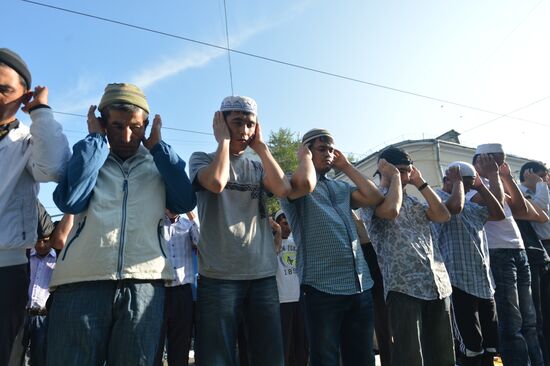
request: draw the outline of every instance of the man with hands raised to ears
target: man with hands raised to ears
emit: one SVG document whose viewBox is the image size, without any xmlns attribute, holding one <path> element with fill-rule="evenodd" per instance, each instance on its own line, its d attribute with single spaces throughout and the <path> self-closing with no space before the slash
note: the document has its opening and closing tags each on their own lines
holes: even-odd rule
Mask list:
<svg viewBox="0 0 550 366">
<path fill-rule="evenodd" d="M 327 130 L 315 128 L 304 134 L 298 153 L 299 164 L 291 179 L 292 190 L 286 199 L 280 201 L 293 230 L 294 239 L 297 244 L 297 268 L 304 297 L 306 326 L 308 330 L 311 366 L 326 365 L 339 366 L 340 354 L 343 365 L 374 365 L 374 357 L 372 349 L 373 329 L 373 304 L 370 290 L 373 284 L 368 267 L 363 255 L 351 209 L 379 204 L 383 198 L 372 182 L 363 177 L 339 150 L 335 149 L 333 137 Z M 355 186 L 343 181 L 330 179 L 326 174 L 334 167 L 350 177 Z"/>
<path fill-rule="evenodd" d="M 472 165 L 464 162 L 455 162 L 450 164 L 443 181 L 443 188 L 436 191 L 446 205 L 452 215 L 449 222 L 434 225 L 439 238 L 439 246 L 442 252 L 453 288 L 452 296 L 455 338 L 462 364 L 466 366 L 493 366 L 493 357 L 497 351 L 498 336 L 496 307 L 494 299 L 495 284 L 490 270 L 489 251 L 484 226 L 488 220 L 502 220 L 504 216 L 503 205 L 503 192 L 498 173 L 498 167 L 492 156 L 480 155 L 477 167 L 489 178 L 490 190 L 486 187 Z M 473 197 L 471 193 L 479 193 L 475 202 L 464 196 Z"/>
<path fill-rule="evenodd" d="M 33 247 L 37 240 L 37 227 L 38 223 L 37 196 L 40 182 L 58 181 L 70 156 L 70 151 L 66 137 L 62 132 L 62 127 L 55 119 L 52 111 L 48 105 L 48 88 L 44 86 L 36 86 L 33 93 L 31 86 L 31 72 L 23 59 L 15 52 L 6 48 L 0 48 L 0 157 L 0 171 L 2 175 L 0 183 L 0 292 L 4 294 L 0 300 L 0 365 L 7 365 L 15 337 L 22 324 L 26 314 L 27 290 L 29 282 L 26 249 Z M 28 127 L 15 117 L 22 104 L 23 111 L 29 114 L 32 123 Z"/>
<path fill-rule="evenodd" d="M 453 340 L 450 313 L 450 304 L 451 284 L 439 249 L 432 234 L 431 222 L 447 222 L 450 218 L 450 213 L 433 190 L 423 178 L 420 171 L 413 166 L 410 156 L 403 150 L 391 147 L 383 151 L 379 157 L 378 173 L 381 175 L 380 190 L 386 197 L 379 206 L 372 206 L 362 210 L 362 215 L 377 256 L 382 273 L 391 333 L 393 340 L 391 355 L 392 365 L 407 365 L 418 366 L 427 365 L 450 366 L 455 364 Z M 406 193 L 407 184 L 420 191 L 427 203 L 424 203 Z"/>
<path fill-rule="evenodd" d="M 73 228 L 57 263 L 50 285 L 54 289 L 48 334 L 48 364 L 95 365 L 103 363 L 121 365 L 154 365 L 160 338 L 165 290 L 163 282 L 174 278 L 166 257 L 166 245 L 162 233 L 165 208 L 178 214 L 195 208 L 196 200 L 185 170 L 185 162 L 161 138 L 161 117 L 155 116 L 149 138 L 144 137 L 148 121 L 149 107 L 145 96 L 139 88 L 131 84 L 108 84 L 98 107 L 102 118 L 95 118 L 95 106 L 90 107 L 88 115 L 88 135 L 73 146 L 73 153 L 64 176 L 54 192 L 54 201 L 61 211 L 75 215 Z"/>
<path fill-rule="evenodd" d="M 250 97 L 232 96 L 224 99 L 219 110 L 214 114 L 213 129 L 218 146 L 214 153 L 194 152 L 190 159 L 190 173 L 198 203 L 198 213 L 202 227 L 207 229 L 201 231 L 199 245 L 199 276 L 197 295 L 197 358 L 201 365 L 237 365 L 236 342 L 237 330 L 242 321 L 246 333 L 249 364 L 255 365 L 284 365 L 278 294 L 276 280 L 277 264 L 272 232 L 265 203 L 267 193 L 286 198 L 290 190 L 290 184 L 264 142 L 258 117 L 256 102 Z M 259 155 L 260 161 L 251 160 L 243 154 L 248 146 Z"/>
</svg>

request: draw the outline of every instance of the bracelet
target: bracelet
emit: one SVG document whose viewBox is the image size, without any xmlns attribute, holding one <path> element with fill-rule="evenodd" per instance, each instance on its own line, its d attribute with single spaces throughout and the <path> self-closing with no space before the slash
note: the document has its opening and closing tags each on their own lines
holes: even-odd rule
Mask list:
<svg viewBox="0 0 550 366">
<path fill-rule="evenodd" d="M 428 183 L 426 182 L 423 183 L 423 184 L 418 187 L 417 186 L 418 191 L 421 191 L 427 187 L 428 187 Z"/>
</svg>

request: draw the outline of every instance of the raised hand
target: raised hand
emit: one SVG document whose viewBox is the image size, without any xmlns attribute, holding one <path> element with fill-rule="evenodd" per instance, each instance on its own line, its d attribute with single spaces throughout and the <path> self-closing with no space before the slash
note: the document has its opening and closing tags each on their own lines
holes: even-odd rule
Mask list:
<svg viewBox="0 0 550 366">
<path fill-rule="evenodd" d="M 450 167 L 446 172 L 446 176 L 453 184 L 457 182 L 461 182 L 462 181 L 462 177 L 460 173 L 460 167 L 458 166 L 452 166 L 454 167 Z"/>
<path fill-rule="evenodd" d="M 378 163 L 378 172 L 384 177 L 390 179 L 394 175 L 399 175 L 400 173 L 398 169 L 392 164 L 386 161 L 388 160 L 385 159 L 380 159 Z"/>
<path fill-rule="evenodd" d="M 535 186 L 537 183 L 545 181 L 540 176 L 533 172 L 533 169 L 526 169 L 524 172 L 524 179 L 527 186 Z"/>
<path fill-rule="evenodd" d="M 332 164 L 333 167 L 339 170 L 343 170 L 347 167 L 351 166 L 351 164 L 346 157 L 340 150 L 336 149 L 334 149 L 334 158 Z"/>
<path fill-rule="evenodd" d="M 512 177 L 512 174 L 509 166 L 507 162 L 504 162 L 499 168 L 499 175 L 503 178 L 508 177 Z"/>
<path fill-rule="evenodd" d="M 214 113 L 213 122 L 213 131 L 217 142 L 220 143 L 231 138 L 229 129 L 227 125 L 224 117 L 222 112 L 218 111 Z"/>
<path fill-rule="evenodd" d="M 254 151 L 258 152 L 259 148 L 265 145 L 262 134 L 259 119 L 256 123 L 255 128 L 255 132 L 253 136 L 249 139 L 249 145 Z"/>
<path fill-rule="evenodd" d="M 149 138 L 145 139 L 144 137 L 143 141 L 143 145 L 149 150 L 151 150 L 155 145 L 161 141 L 161 133 L 162 121 L 160 115 L 156 114 L 154 118 L 152 127 L 150 133 Z"/>
<path fill-rule="evenodd" d="M 416 167 L 412 166 L 412 168 L 410 176 L 410 184 L 413 184 L 417 188 L 426 182 L 425 181 L 423 178 L 421 173 Z"/>
<path fill-rule="evenodd" d="M 481 154 L 476 161 L 476 168 L 481 175 L 486 177 L 490 176 L 494 174 L 498 174 L 499 170 L 498 165 L 492 156 L 487 154 Z"/>
<path fill-rule="evenodd" d="M 298 161 L 302 161 L 303 159 L 307 159 L 311 160 L 312 158 L 312 153 L 308 146 L 305 144 L 301 144 L 297 152 L 297 157 Z"/>
<path fill-rule="evenodd" d="M 100 120 L 96 117 L 95 112 L 98 106 L 92 105 L 89 108 L 87 115 L 87 119 L 88 131 L 90 134 L 95 133 L 105 134 L 105 129 Z"/>
<path fill-rule="evenodd" d="M 37 85 L 34 90 L 35 91 L 30 93 L 30 100 L 25 101 L 21 111 L 28 113 L 34 107 L 40 105 L 48 105 L 48 88 L 44 86 L 39 86 Z"/>
</svg>

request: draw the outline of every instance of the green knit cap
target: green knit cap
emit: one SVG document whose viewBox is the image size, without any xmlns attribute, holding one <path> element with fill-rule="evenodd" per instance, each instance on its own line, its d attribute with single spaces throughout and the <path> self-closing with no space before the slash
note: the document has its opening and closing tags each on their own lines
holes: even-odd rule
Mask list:
<svg viewBox="0 0 550 366">
<path fill-rule="evenodd" d="M 149 114 L 149 105 L 143 92 L 136 86 L 132 84 L 122 83 L 113 83 L 107 85 L 98 107 L 98 111 L 102 111 L 106 106 L 114 104 L 131 104 L 139 107 Z"/>
</svg>

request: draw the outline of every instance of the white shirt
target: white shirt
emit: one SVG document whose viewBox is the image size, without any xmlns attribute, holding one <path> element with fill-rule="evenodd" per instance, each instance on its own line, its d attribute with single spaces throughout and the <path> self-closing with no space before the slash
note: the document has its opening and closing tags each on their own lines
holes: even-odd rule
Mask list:
<svg viewBox="0 0 550 366">
<path fill-rule="evenodd" d="M 276 277 L 280 303 L 297 302 L 299 301 L 300 293 L 300 284 L 296 269 L 296 245 L 291 234 L 287 239 L 283 239 L 282 242 L 281 250 L 278 254 L 278 271 L 277 269 Z"/>
<path fill-rule="evenodd" d="M 41 308 L 45 308 L 49 295 L 50 295 L 49 288 L 50 279 L 56 264 L 56 252 L 52 249 L 45 257 L 40 257 L 33 248 L 30 255 L 30 282 L 28 292 L 29 299 L 27 304 L 27 308 L 33 308 L 37 307 Z"/>
<path fill-rule="evenodd" d="M 168 218 L 165 218 L 164 225 L 164 237 L 167 242 L 168 252 L 168 259 L 172 266 L 175 278 L 175 281 L 166 281 L 166 286 L 171 287 L 186 284 L 190 284 L 194 282 L 194 269 L 192 255 L 192 244 L 197 245 L 199 238 L 199 230 L 196 223 L 183 217 L 179 217 L 173 224 Z"/>
</svg>

